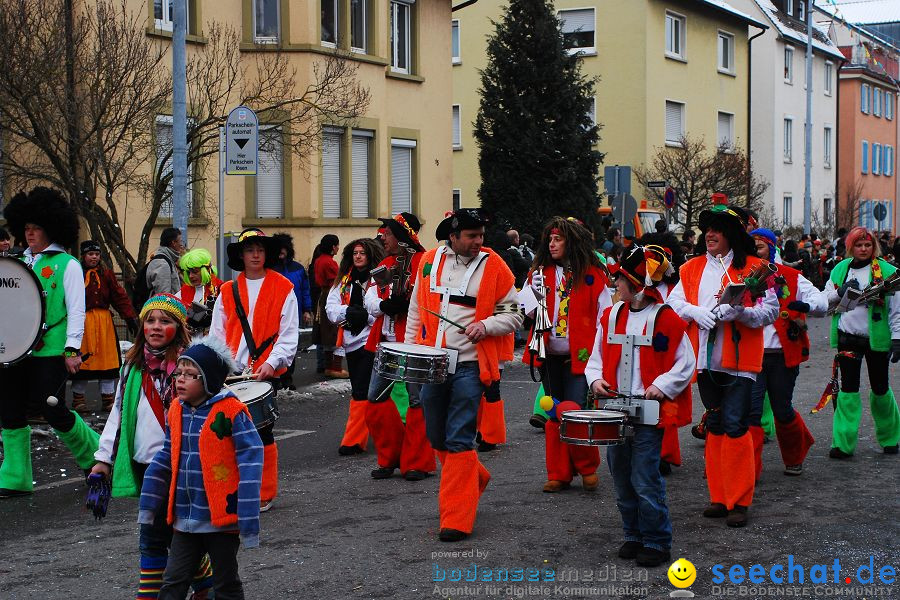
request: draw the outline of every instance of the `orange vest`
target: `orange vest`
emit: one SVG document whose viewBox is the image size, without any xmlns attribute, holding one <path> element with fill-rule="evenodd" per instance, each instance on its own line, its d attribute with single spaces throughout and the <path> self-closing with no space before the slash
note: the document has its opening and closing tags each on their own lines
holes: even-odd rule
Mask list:
<svg viewBox="0 0 900 600">
<path fill-rule="evenodd" d="M 655 319 L 653 344 L 649 346 L 640 346 L 638 351 L 642 384 L 646 390 L 661 375 L 669 371 L 675 363 L 677 350 L 685 333 L 686 323 L 667 305 L 663 305 L 657 314 Z M 690 383 L 678 396 L 669 401 L 660 402 L 660 419 L 658 427 L 662 428 L 671 425 L 682 426 L 692 422 L 692 397 Z M 611 344 L 607 342 L 607 335 L 600 341 L 603 360 L 603 378 L 618 390 L 617 376 L 622 352 L 622 344 Z M 626 305 L 620 310 L 614 332 L 618 334 L 625 334 L 630 311 Z M 605 310 L 601 318 L 601 323 L 604 332 L 609 332 L 610 307 Z"/>
<path fill-rule="evenodd" d="M 180 294 L 182 302 L 185 306 L 190 307 L 195 298 L 195 294 L 196 290 L 195 286 L 187 284 L 183 284 L 181 288 Z M 204 298 L 197 300 L 198 303 L 202 303 L 206 301 L 209 296 L 222 285 L 222 281 L 214 277 L 213 277 L 210 283 L 204 286 Z"/>
<path fill-rule="evenodd" d="M 788 294 L 781 293 L 779 297 L 780 309 L 779 315 L 774 324 L 775 329 L 784 352 L 785 364 L 789 369 L 809 360 L 810 346 L 806 323 L 806 314 L 801 312 L 787 309 L 787 305 L 797 299 L 799 271 L 784 265 L 777 265 L 778 274 L 784 277 Z"/>
<path fill-rule="evenodd" d="M 250 325 L 254 341 L 258 346 L 271 337 L 275 337 L 259 358 L 247 366 L 253 367 L 257 363 L 265 362 L 278 338 L 282 308 L 288 295 L 293 293 L 293 284 L 285 277 L 274 271 L 266 269 L 265 276 L 254 308 L 253 321 Z M 236 356 L 243 334 L 241 324 L 236 312 L 232 289 L 234 281 L 228 281 L 221 286 L 220 293 L 226 317 L 226 343 Z M 250 313 L 249 300 L 245 274 L 241 273 L 237 278 L 239 295 L 246 314 Z M 276 376 L 285 373 L 286 367 L 276 371 Z"/>
<path fill-rule="evenodd" d="M 228 495 L 236 495 L 240 479 L 233 440 L 230 435 L 220 439 L 210 428 L 220 412 L 231 422 L 237 414 L 242 412 L 250 419 L 250 414 L 245 404 L 235 397 L 231 396 L 221 399 L 213 404 L 201 430 L 199 441 L 200 457 L 204 486 L 213 525 L 219 528 L 237 524 L 238 514 L 226 512 Z M 170 406 L 168 415 L 171 449 L 171 473 L 170 491 L 167 520 L 170 525 L 174 522 L 175 491 L 178 479 L 182 433 L 182 404 L 176 397 Z"/>
<path fill-rule="evenodd" d="M 514 276 L 500 256 L 488 248 L 481 249 L 489 254 L 484 263 L 480 286 L 476 295 L 475 318 L 480 321 L 492 316 L 498 302 L 503 299 L 514 285 Z M 514 342 L 513 333 L 501 336 L 487 336 L 475 345 L 480 369 L 480 380 L 486 386 L 500 379 L 500 360 L 511 360 Z M 430 277 L 435 276 L 440 283 L 439 273 L 431 273 L 437 250 L 433 249 L 424 254 L 419 275 L 423 279 L 419 285 L 416 298 L 418 306 L 440 314 L 441 304 L 441 294 L 430 292 Z M 434 347 L 439 321 L 437 317 L 422 310 L 420 314 L 421 326 L 415 337 L 416 343 Z"/>
<path fill-rule="evenodd" d="M 761 371 L 764 348 L 764 328 L 751 328 L 737 321 L 720 322 L 718 335 L 723 335 L 722 367 L 728 369 L 756 373 Z M 688 260 L 680 269 L 680 278 L 687 302 L 698 306 L 699 288 L 702 275 L 708 258 L 704 255 Z M 728 267 L 728 274 L 734 282 L 742 281 L 758 265 L 765 261 L 748 255 L 744 269 L 736 269 L 733 264 Z M 692 320 L 688 325 L 687 331 L 695 351 L 696 356 L 699 351 L 699 328 Z M 698 365 L 698 369 L 705 369 L 706 365 Z M 727 278 L 723 278 L 727 283 Z"/>
</svg>

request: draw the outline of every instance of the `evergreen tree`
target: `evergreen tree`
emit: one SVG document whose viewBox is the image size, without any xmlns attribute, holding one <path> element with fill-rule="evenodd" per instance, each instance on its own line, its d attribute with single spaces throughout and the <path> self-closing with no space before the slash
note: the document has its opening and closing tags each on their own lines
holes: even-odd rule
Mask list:
<svg viewBox="0 0 900 600">
<path fill-rule="evenodd" d="M 479 193 L 482 206 L 520 231 L 538 234 L 544 222 L 553 215 L 574 216 L 588 222 L 595 221 L 598 196 L 599 166 L 604 156 L 594 148 L 599 138 L 599 127 L 593 123 L 590 115 L 595 81 L 581 74 L 580 59 L 568 53 L 551 0 L 511 0 L 503 19 L 494 23 L 495 32 L 487 44 L 488 61 L 486 69 L 481 72 L 481 99 L 474 134 L 480 150 L 479 159 L 481 182 Z"/>
</svg>

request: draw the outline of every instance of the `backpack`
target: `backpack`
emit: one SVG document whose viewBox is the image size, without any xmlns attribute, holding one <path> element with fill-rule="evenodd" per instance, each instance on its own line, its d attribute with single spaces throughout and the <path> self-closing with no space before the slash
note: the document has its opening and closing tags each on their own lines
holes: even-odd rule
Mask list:
<svg viewBox="0 0 900 600">
<path fill-rule="evenodd" d="M 137 273 L 133 288 L 132 299 L 132 304 L 137 314 L 139 314 L 144 305 L 150 296 L 150 288 L 147 281 L 147 272 L 150 262 L 156 259 L 164 259 L 170 268 L 174 269 L 174 266 L 169 258 L 163 254 L 158 254 L 151 257 Z"/>
</svg>

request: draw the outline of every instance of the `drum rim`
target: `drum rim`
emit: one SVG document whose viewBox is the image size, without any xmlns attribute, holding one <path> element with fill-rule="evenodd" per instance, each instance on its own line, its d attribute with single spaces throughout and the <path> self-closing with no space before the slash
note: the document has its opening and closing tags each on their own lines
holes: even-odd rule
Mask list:
<svg viewBox="0 0 900 600">
<path fill-rule="evenodd" d="M 6 256 L 0 256 L 0 261 L 4 260 L 8 260 L 12 261 L 27 272 L 38 291 L 38 295 L 40 302 L 40 325 L 34 339 L 30 344 L 27 350 L 20 356 L 11 360 L 0 361 L 0 368 L 12 366 L 30 356 L 46 332 L 45 328 L 46 324 L 46 299 L 43 288 L 38 277 L 34 272 L 23 260 L 8 255 Z"/>
<path fill-rule="evenodd" d="M 235 388 L 240 389 L 244 389 L 245 386 L 251 386 L 263 384 L 263 385 L 267 385 L 269 390 L 274 390 L 274 385 L 267 381 L 250 380 L 248 381 L 241 381 L 227 384 L 227 388 L 233 391 Z"/>
<path fill-rule="evenodd" d="M 420 351 L 418 353 L 406 350 L 405 354 L 410 354 L 414 356 L 431 357 L 441 357 L 449 355 L 443 348 L 437 348 L 433 346 L 418 344 L 413 344 L 402 342 L 380 342 L 377 347 L 378 350 L 392 351 L 397 352 L 402 352 L 403 348 L 395 348 L 395 346 L 411 347 Z"/>
<path fill-rule="evenodd" d="M 606 409 L 579 409 L 575 410 L 564 411 L 561 416 L 561 420 L 566 420 L 578 423 L 615 423 L 624 420 L 628 413 Z M 607 415 L 596 415 L 596 413 L 607 413 Z M 592 416 L 596 417 L 591 420 L 587 420 Z M 586 415 L 582 413 L 594 413 Z"/>
</svg>

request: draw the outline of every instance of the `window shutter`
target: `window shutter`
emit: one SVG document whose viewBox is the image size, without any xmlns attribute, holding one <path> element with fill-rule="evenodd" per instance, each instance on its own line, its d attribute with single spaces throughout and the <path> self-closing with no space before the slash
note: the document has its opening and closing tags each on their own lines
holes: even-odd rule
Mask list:
<svg viewBox="0 0 900 600">
<path fill-rule="evenodd" d="M 351 186 L 352 190 L 351 205 L 351 216 L 355 218 L 369 218 L 369 160 L 371 140 L 373 136 L 371 132 L 354 131 L 352 136 L 351 159 Z"/>
<path fill-rule="evenodd" d="M 718 141 L 719 145 L 724 145 L 730 149 L 733 144 L 731 137 L 731 131 L 732 115 L 727 113 L 719 112 L 718 115 Z"/>
<path fill-rule="evenodd" d="M 323 193 L 323 217 L 330 218 L 341 218 L 341 190 L 340 185 L 342 133 L 338 130 L 326 129 L 323 133 L 323 146 L 322 171 L 323 181 L 322 185 Z"/>
<path fill-rule="evenodd" d="M 461 123 L 460 106 L 455 104 L 452 108 L 452 146 L 457 147 L 461 145 Z"/>
<path fill-rule="evenodd" d="M 594 9 L 579 9 L 577 10 L 568 10 L 560 11 L 559 15 L 561 22 L 561 28 L 563 33 L 573 33 L 577 31 L 586 32 L 593 32 L 595 29 Z"/>
<path fill-rule="evenodd" d="M 665 138 L 667 142 L 676 143 L 680 143 L 683 136 L 683 126 L 682 122 L 683 110 L 683 104 L 666 101 L 665 128 Z"/>
<path fill-rule="evenodd" d="M 392 177 L 391 188 L 391 215 L 395 216 L 401 212 L 411 212 L 412 208 L 412 157 L 413 147 L 407 145 L 399 146 L 392 143 L 391 154 L 391 173 Z"/>
<path fill-rule="evenodd" d="M 862 165 L 861 172 L 865 175 L 868 171 L 868 144 L 865 140 L 862 143 L 862 154 L 861 159 Z"/>
<path fill-rule="evenodd" d="M 260 129 L 259 138 L 259 161 L 256 179 L 256 204 L 257 218 L 284 218 L 283 177 L 283 149 L 280 131 L 274 128 Z"/>
</svg>

